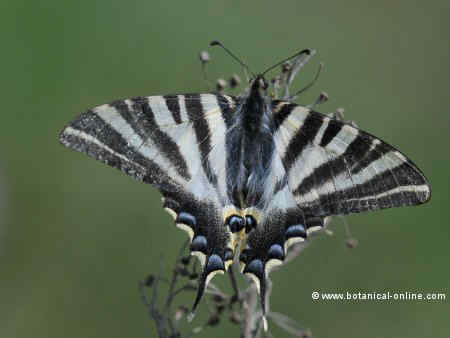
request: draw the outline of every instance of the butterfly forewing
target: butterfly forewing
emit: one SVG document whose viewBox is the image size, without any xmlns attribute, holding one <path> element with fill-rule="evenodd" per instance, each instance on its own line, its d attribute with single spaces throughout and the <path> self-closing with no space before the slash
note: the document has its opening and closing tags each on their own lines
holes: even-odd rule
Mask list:
<svg viewBox="0 0 450 338">
<path fill-rule="evenodd" d="M 288 177 L 287 182 L 300 208 L 307 214 L 315 216 L 324 216 L 351 213 L 425 203 L 430 197 L 430 188 L 423 174 L 412 162 L 396 149 L 379 139 L 349 124 L 308 109 L 304 107 L 284 104 L 279 110 L 280 103 L 276 103 L 274 109 L 285 116 L 275 133 L 277 149 L 285 168 Z M 289 107 L 291 113 L 282 112 L 283 107 Z"/>
<path fill-rule="evenodd" d="M 201 95 L 184 95 L 141 97 L 117 101 L 94 108 L 83 114 L 60 133 L 60 141 L 68 147 L 83 152 L 140 180 L 154 185 L 164 190 L 164 185 L 176 185 L 184 187 L 189 184 L 211 182 L 210 176 L 217 176 L 206 155 L 212 149 L 211 138 L 215 142 L 214 146 L 219 148 L 222 141 L 216 136 L 224 133 L 211 133 L 210 126 L 218 129 L 223 122 L 221 105 L 226 110 L 229 101 L 220 96 L 220 104 L 216 95 L 205 94 Z M 216 194 L 215 189 L 208 188 Z"/>
</svg>

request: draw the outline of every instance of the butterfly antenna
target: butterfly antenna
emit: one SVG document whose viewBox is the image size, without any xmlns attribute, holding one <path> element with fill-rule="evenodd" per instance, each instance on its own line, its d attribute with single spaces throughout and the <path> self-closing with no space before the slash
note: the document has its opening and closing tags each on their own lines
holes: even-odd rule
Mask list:
<svg viewBox="0 0 450 338">
<path fill-rule="evenodd" d="M 318 79 L 322 69 L 323 69 L 323 63 L 321 63 L 320 62 L 319 67 L 313 80 L 307 85 L 294 94 L 295 95 L 290 96 L 288 100 L 291 100 L 296 98 L 296 97 L 310 88 L 315 84 Z"/>
<path fill-rule="evenodd" d="M 228 49 L 220 42 L 216 40 L 210 42 L 210 46 L 219 46 L 223 48 L 227 54 L 228 54 L 244 68 L 246 74 L 247 76 L 247 72 L 251 74 L 253 76 L 251 77 L 256 77 L 254 73 L 250 70 L 249 66 L 246 64 Z"/>
<path fill-rule="evenodd" d="M 309 55 L 312 53 L 311 49 L 304 49 L 289 57 L 279 62 L 265 70 L 261 75 L 263 75 L 275 68 L 283 64 L 288 61 L 304 54 Z"/>
</svg>

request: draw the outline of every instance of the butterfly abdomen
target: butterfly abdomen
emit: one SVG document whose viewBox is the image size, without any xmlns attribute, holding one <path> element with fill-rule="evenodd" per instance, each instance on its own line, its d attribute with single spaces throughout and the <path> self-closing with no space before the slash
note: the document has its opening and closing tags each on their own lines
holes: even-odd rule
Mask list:
<svg viewBox="0 0 450 338">
<path fill-rule="evenodd" d="M 244 165 L 247 170 L 248 174 L 246 181 L 247 199 L 246 197 L 247 205 L 257 205 L 261 200 L 265 187 L 266 179 L 270 172 L 272 156 L 275 148 L 272 135 L 262 125 L 257 134 L 250 135 L 246 135 L 244 146 Z"/>
</svg>

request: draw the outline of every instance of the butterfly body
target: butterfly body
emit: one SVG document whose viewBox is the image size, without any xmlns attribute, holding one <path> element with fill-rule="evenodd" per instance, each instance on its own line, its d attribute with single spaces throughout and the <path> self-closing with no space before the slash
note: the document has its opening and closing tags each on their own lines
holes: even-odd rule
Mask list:
<svg viewBox="0 0 450 338">
<path fill-rule="evenodd" d="M 270 169 L 273 153 L 275 149 L 273 137 L 273 123 L 271 111 L 270 98 L 262 93 L 264 83 L 262 78 L 256 78 L 251 85 L 249 94 L 238 99 L 234 98 L 238 103 L 234 116 L 234 123 L 227 132 L 227 181 L 227 192 L 228 198 L 236 208 L 242 209 L 252 207 L 256 207 L 264 205 L 264 193 L 266 178 L 270 173 Z"/>
<path fill-rule="evenodd" d="M 213 276 L 229 268 L 238 253 L 241 270 L 256 282 L 264 313 L 266 280 L 271 269 L 284 261 L 291 245 L 307 239 L 308 235 L 323 228 L 325 217 L 393 207 L 421 204 L 429 200 L 431 192 L 424 175 L 405 155 L 381 140 L 345 122 L 288 101 L 274 100 L 267 93 L 267 84 L 262 76 L 256 76 L 247 93 L 239 97 L 216 94 L 192 94 L 140 97 L 118 101 L 91 109 L 81 115 L 61 132 L 60 140 L 65 146 L 87 154 L 139 180 L 153 185 L 162 193 L 164 207 L 173 217 L 177 226 L 187 232 L 191 240 L 191 253 L 198 257 L 203 268 L 194 307 L 198 305 L 207 284 Z"/>
</svg>

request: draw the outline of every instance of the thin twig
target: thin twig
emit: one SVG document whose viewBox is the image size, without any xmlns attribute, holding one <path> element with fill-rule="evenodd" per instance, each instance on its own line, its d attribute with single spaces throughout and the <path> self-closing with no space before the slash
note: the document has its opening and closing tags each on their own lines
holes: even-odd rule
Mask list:
<svg viewBox="0 0 450 338">
<path fill-rule="evenodd" d="M 229 266 L 228 272 L 233 290 L 234 291 L 234 295 L 233 296 L 235 300 L 239 300 L 240 296 L 240 294 L 236 279 L 235 275 L 234 274 L 234 264 L 231 264 L 230 268 Z"/>
<path fill-rule="evenodd" d="M 152 295 L 150 303 L 150 313 L 152 317 L 156 324 L 157 330 L 160 338 L 168 338 L 169 334 L 167 330 L 166 320 L 162 314 L 157 310 L 156 304 L 158 295 L 157 292 L 164 267 L 164 259 L 162 255 L 161 257 L 160 270 L 154 281 Z M 146 299 L 148 304 L 148 301 L 145 296 L 145 301 Z"/>
<path fill-rule="evenodd" d="M 176 294 L 175 293 L 175 288 L 177 281 L 179 272 L 178 268 L 178 264 L 186 248 L 189 243 L 189 240 L 186 240 L 184 244 L 182 246 L 178 254 L 177 258 L 175 262 L 175 266 L 173 270 L 172 277 L 169 287 L 168 294 L 164 308 L 163 312 L 164 314 L 167 318 L 168 325 L 169 325 L 172 333 L 175 333 L 176 329 L 173 323 L 172 318 L 170 315 L 171 309 L 171 305 L 173 301 Z"/>
<path fill-rule="evenodd" d="M 175 267 L 173 270 L 171 281 L 169 286 L 168 297 L 166 301 L 164 311 L 167 312 L 170 310 L 170 306 L 173 300 L 173 295 L 178 275 L 178 265 L 177 267 L 180 258 L 183 254 L 186 248 L 189 243 L 188 239 L 182 246 L 178 253 L 177 258 L 175 263 Z"/>
</svg>

